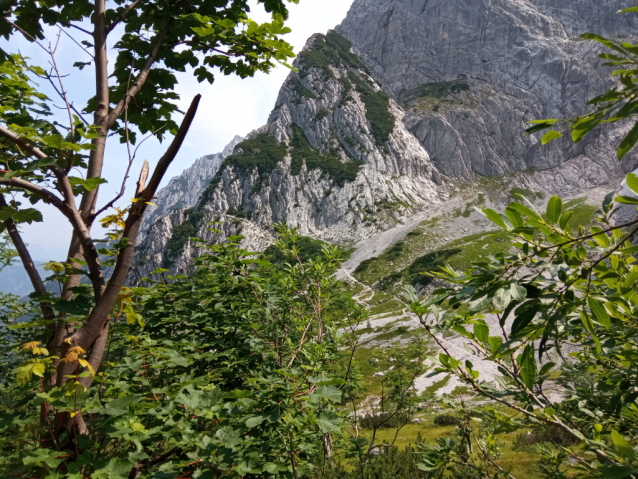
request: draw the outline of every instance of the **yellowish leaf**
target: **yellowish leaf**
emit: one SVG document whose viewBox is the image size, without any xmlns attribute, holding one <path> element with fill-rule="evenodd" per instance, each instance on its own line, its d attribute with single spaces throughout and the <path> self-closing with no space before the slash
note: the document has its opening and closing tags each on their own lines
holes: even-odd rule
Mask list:
<svg viewBox="0 0 638 479">
<path fill-rule="evenodd" d="M 38 362 L 33 364 L 32 369 L 32 373 L 40 377 L 44 376 L 45 368 L 45 364 L 40 362 Z"/>
<path fill-rule="evenodd" d="M 33 350 L 33 349 L 38 347 L 41 343 L 37 341 L 32 341 L 24 344 L 22 348 L 24 349 L 22 350 Z"/>
<path fill-rule="evenodd" d="M 88 368 L 91 373 L 91 374 L 94 378 L 95 374 L 95 371 L 88 361 L 81 359 L 79 359 L 79 364 L 86 368 Z"/>
</svg>

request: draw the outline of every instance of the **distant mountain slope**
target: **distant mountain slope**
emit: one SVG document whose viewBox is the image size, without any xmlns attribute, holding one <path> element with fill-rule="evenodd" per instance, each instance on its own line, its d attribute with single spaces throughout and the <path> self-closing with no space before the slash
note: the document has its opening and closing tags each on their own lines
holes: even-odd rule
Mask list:
<svg viewBox="0 0 638 479">
<path fill-rule="evenodd" d="M 240 136 L 237 136 L 226 146 L 222 152 L 205 156 L 196 160 L 192 166 L 185 170 L 178 176 L 172 178 L 167 185 L 158 192 L 157 199 L 153 202 L 158 206 L 150 209 L 150 213 L 145 216 L 143 229 L 147 229 L 157 219 L 179 209 L 184 209 L 194 206 L 198 201 L 201 195 L 218 171 L 225 158 L 232 154 L 236 145 L 244 139 Z"/>
<path fill-rule="evenodd" d="M 18 259 L 14 264 L 3 269 L 0 273 L 0 292 L 14 294 L 20 296 L 26 296 L 33 292 L 34 290 L 30 280 L 21 262 Z M 35 261 L 36 267 L 42 278 L 44 278 L 51 275 L 51 273 L 44 270 L 44 265 L 47 261 Z M 56 285 L 49 284 L 47 289 L 53 289 Z"/>
<path fill-rule="evenodd" d="M 404 110 L 370 78 L 365 64 L 352 52 L 350 43 L 334 31 L 327 34 L 313 36 L 295 63 L 299 73 L 293 73 L 284 84 L 267 125 L 249 135 L 224 162 L 194 208 L 178 209 L 153 223 L 138 249 L 138 278 L 161 265 L 180 272 L 186 268 L 194 251 L 188 238 L 194 236 L 212 238 L 207 223 L 218 220 L 225 235 L 243 234 L 245 248 L 261 250 L 274 241 L 272 224 L 285 221 L 299 229 L 300 234 L 340 243 L 352 243 L 395 225 L 425 206 L 437 204 L 447 197 L 446 189 L 440 187 L 441 179 L 425 150 L 403 124 Z"/>
</svg>

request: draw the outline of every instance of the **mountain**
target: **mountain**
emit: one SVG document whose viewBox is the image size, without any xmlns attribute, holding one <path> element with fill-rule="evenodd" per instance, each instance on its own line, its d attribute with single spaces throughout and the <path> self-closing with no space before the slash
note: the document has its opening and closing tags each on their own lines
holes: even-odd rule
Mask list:
<svg viewBox="0 0 638 479">
<path fill-rule="evenodd" d="M 617 184 L 624 173 L 636 167 L 636 154 L 620 165 L 612 148 L 627 126 L 606 127 L 577 145 L 565 138 L 542 147 L 538 136 L 523 136 L 526 120 L 575 116 L 584 111 L 586 101 L 613 86 L 609 69 L 601 66 L 597 45 L 577 39 L 580 34 L 591 30 L 617 39 L 637 29 L 634 15 L 615 16 L 615 12 L 633 2 L 622 0 L 356 0 L 343 23 L 326 35 L 313 35 L 296 61 L 297 73 L 292 73 L 284 84 L 267 124 L 235 145 L 231 154 L 204 174 L 185 174 L 160 193 L 160 207 L 148 217 L 145 233 L 139 241 L 133 282 L 160 266 L 183 272 L 199 247 L 188 239 L 196 235 L 210 241 L 217 237 L 207 224 L 216 220 L 223 236 L 242 234 L 246 248 L 260 251 L 275 240 L 271 225 L 285 221 L 305 235 L 332 242 L 351 245 L 408 222 L 416 213 L 427 216 L 445 208 L 447 200 L 468 184 L 484 178 L 507 178 L 508 185 L 539 189 L 552 193 L 573 194 L 606 184 Z"/>
<path fill-rule="evenodd" d="M 5 267 L 0 272 L 0 292 L 7 294 L 9 293 L 23 297 L 28 295 L 34 291 L 34 289 L 27 273 L 19 259 L 13 265 Z M 44 270 L 44 265 L 48 261 L 35 261 L 37 269 L 41 277 L 44 278 L 51 276 L 52 273 Z M 46 283 L 47 289 L 57 292 L 58 284 Z"/>
</svg>

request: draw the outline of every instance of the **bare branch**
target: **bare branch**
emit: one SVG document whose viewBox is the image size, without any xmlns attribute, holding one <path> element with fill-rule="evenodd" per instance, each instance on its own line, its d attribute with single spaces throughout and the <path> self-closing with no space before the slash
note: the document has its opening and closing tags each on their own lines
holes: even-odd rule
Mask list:
<svg viewBox="0 0 638 479">
<path fill-rule="evenodd" d="M 143 143 L 150 138 L 163 129 L 167 125 L 164 125 L 150 134 L 141 141 L 136 148 L 133 153 L 132 159 L 129 161 L 129 165 L 126 171 L 122 184 L 120 191 L 116 197 L 110 201 L 103 207 L 94 214 L 94 218 L 97 217 L 105 211 L 113 206 L 119 199 L 123 197 L 125 190 L 126 181 L 129 177 L 130 170 L 133 162 L 136 156 L 138 150 Z M 136 197 L 141 193 L 138 188 L 137 192 Z M 146 165 L 147 169 L 148 174 L 148 168 Z"/>
<path fill-rule="evenodd" d="M 88 35 L 93 36 L 93 33 L 78 26 L 71 23 L 69 23 L 68 26 L 76 29 Z"/>
<path fill-rule="evenodd" d="M 89 52 L 86 48 L 77 41 L 74 37 L 64 30 L 60 30 L 66 35 L 78 46 L 83 50 L 93 59 L 95 58 L 93 54 Z M 81 30 L 86 33 L 90 33 L 83 30 Z"/>
<path fill-rule="evenodd" d="M 65 103 L 67 108 L 71 131 L 73 138 L 75 135 L 75 128 L 72 116 L 72 112 L 62 80 L 55 58 L 55 53 L 57 50 L 59 42 L 61 35 L 62 30 L 60 27 L 58 35 L 58 42 L 54 50 L 49 49 L 49 51 L 58 80 L 60 87 L 60 92 L 59 92 Z"/>
<path fill-rule="evenodd" d="M 137 183 L 136 194 L 135 196 L 138 197 L 142 194 L 146 186 L 146 182 L 148 177 L 149 169 L 150 171 L 149 162 L 145 160 L 140 176 Z"/>
</svg>

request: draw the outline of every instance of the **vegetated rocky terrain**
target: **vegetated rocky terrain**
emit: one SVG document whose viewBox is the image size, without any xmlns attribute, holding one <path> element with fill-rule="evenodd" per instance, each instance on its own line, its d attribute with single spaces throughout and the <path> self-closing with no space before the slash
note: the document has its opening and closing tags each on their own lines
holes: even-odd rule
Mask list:
<svg viewBox="0 0 638 479">
<path fill-rule="evenodd" d="M 245 248 L 262 251 L 275 240 L 272 224 L 286 221 L 303 235 L 355 248 L 338 275 L 349 282 L 358 299 L 370 308 L 370 323 L 360 330 L 363 346 L 356 358 L 365 365 L 366 381 L 380 381 L 383 365 L 368 363 L 376 347 L 404 343 L 423 332 L 400 298 L 401 285 L 412 284 L 424 295 L 435 286 L 422 274 L 448 262 L 455 268 L 464 268 L 475 260 L 512 249 L 512 242 L 474 209 L 484 206 L 500 209 L 521 193 L 541 207 L 555 193 L 567 198 L 566 206 L 575 212 L 572 222 L 588 222 L 605 194 L 620 187 L 624 173 L 636 167 L 636 154 L 620 165 L 613 150 L 626 126 L 607 127 L 576 145 L 566 138 L 541 147 L 539 136 L 523 136 L 526 120 L 575 116 L 585 111 L 585 102 L 613 85 L 609 69 L 601 66 L 597 45 L 577 39 L 579 34 L 590 31 L 616 38 L 636 30 L 636 16 L 616 16 L 615 11 L 633 4 L 627 0 L 471 0 L 356 0 L 346 19 L 335 31 L 312 37 L 294 65 L 299 69 L 286 80 L 268 123 L 242 140 L 236 138 L 222 154 L 201 160 L 159 193 L 159 207 L 146 220 L 130 282 L 134 284 L 159 266 L 183 273 L 200 248 L 190 238 L 214 239 L 209 223 L 216 222 L 222 238 L 241 233 Z M 453 390 L 458 385 L 445 379 L 422 377 L 418 383 L 419 390 L 438 389 L 439 394 Z M 462 338 L 451 336 L 442 338 L 465 355 Z M 488 381 L 495 371 L 479 365 L 482 377 Z"/>
<path fill-rule="evenodd" d="M 585 111 L 585 102 L 613 85 L 609 68 L 602 67 L 597 44 L 577 39 L 579 34 L 590 31 L 618 38 L 636 30 L 636 16 L 615 14 L 632 3 L 628 0 L 520 0 L 465 1 L 461 0 L 356 0 L 343 23 L 327 35 L 314 35 L 296 61 L 297 73 L 292 73 L 282 87 L 276 105 L 266 125 L 238 144 L 237 139 L 211 161 L 202 160 L 160 193 L 160 207 L 147 218 L 131 280 L 135 282 L 159 266 L 183 272 L 198 249 L 188 238 L 195 236 L 212 239 L 207 223 L 217 220 L 224 236 L 242 233 L 246 248 L 263 250 L 274 240 L 272 224 L 286 221 L 303 235 L 350 246 L 384 231 L 413 222 L 415 215 L 434 216 L 449 200 L 455 184 L 513 174 L 512 187 L 539 189 L 564 195 L 575 195 L 605 184 L 617 184 L 623 174 L 636 166 L 636 155 L 619 165 L 612 147 L 626 126 L 605 128 L 575 146 L 567 137 L 541 147 L 539 136 L 524 137 L 525 120 L 573 116 Z"/>
</svg>

